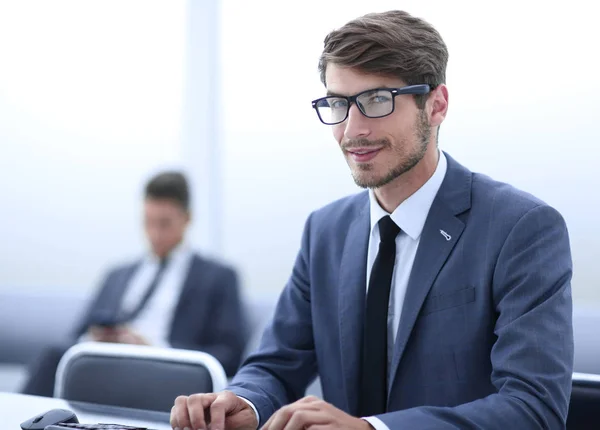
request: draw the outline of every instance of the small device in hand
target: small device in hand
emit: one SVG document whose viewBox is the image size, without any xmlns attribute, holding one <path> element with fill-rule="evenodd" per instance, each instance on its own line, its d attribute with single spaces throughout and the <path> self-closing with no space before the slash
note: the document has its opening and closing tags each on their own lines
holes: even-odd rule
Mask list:
<svg viewBox="0 0 600 430">
<path fill-rule="evenodd" d="M 120 324 L 120 322 L 115 316 L 113 312 L 109 311 L 96 311 L 91 320 L 91 325 L 107 328 L 111 328 L 116 326 Z"/>
</svg>

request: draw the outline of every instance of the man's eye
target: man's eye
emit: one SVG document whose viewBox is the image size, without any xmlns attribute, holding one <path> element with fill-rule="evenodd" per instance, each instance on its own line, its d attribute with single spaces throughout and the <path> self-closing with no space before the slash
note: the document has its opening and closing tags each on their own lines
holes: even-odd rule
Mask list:
<svg viewBox="0 0 600 430">
<path fill-rule="evenodd" d="M 337 100 L 333 100 L 330 104 L 331 108 L 338 109 L 345 108 L 347 105 L 347 101 L 343 99 L 339 99 Z"/>
<path fill-rule="evenodd" d="M 377 95 L 372 97 L 371 96 L 370 103 L 386 103 L 390 101 L 390 98 L 387 96 L 381 95 Z"/>
</svg>

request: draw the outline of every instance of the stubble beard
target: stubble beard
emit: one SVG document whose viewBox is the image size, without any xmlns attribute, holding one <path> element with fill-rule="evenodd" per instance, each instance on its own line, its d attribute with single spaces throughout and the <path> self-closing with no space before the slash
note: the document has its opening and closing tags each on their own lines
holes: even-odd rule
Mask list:
<svg viewBox="0 0 600 430">
<path fill-rule="evenodd" d="M 415 125 L 415 134 L 417 141 L 417 147 L 410 153 L 403 152 L 402 148 L 407 148 L 409 142 L 405 139 L 400 142 L 399 148 L 393 148 L 388 139 L 382 139 L 375 141 L 369 141 L 365 139 L 360 139 L 349 142 L 344 148 L 361 147 L 365 148 L 372 147 L 376 147 L 389 150 L 397 155 L 398 163 L 382 176 L 375 176 L 368 173 L 373 171 L 375 166 L 370 163 L 360 163 L 351 168 L 351 173 L 356 185 L 362 188 L 375 189 L 385 186 L 413 168 L 421 161 L 426 154 L 431 135 L 431 127 L 423 110 L 418 115 Z"/>
</svg>

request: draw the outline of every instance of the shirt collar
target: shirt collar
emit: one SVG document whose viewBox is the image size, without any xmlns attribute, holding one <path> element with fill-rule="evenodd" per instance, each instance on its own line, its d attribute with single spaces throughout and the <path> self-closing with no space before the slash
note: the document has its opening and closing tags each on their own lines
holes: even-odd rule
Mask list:
<svg viewBox="0 0 600 430">
<path fill-rule="evenodd" d="M 167 257 L 167 264 L 168 264 L 176 260 L 181 260 L 186 257 L 190 253 L 190 249 L 188 245 L 185 241 L 182 241 L 171 251 Z M 153 252 L 149 252 L 147 256 L 147 261 L 157 264 L 161 261 L 159 259 Z"/>
<path fill-rule="evenodd" d="M 397 207 L 391 215 L 379 205 L 372 189 L 369 190 L 371 235 L 380 219 L 389 215 L 396 224 L 410 237 L 416 241 L 420 236 L 430 209 L 445 176 L 447 168 L 447 161 L 443 151 L 439 151 L 439 159 L 436 169 L 433 174 L 426 183 L 422 185 L 419 189 Z"/>
</svg>

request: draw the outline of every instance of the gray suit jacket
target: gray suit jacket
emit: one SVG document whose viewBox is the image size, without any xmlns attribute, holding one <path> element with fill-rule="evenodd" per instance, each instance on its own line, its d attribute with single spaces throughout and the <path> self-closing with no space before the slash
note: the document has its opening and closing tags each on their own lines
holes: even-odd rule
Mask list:
<svg viewBox="0 0 600 430">
<path fill-rule="evenodd" d="M 219 360 L 229 375 L 233 375 L 240 365 L 248 336 L 247 323 L 240 296 L 237 273 L 232 269 L 218 262 L 194 255 L 179 298 L 170 328 L 168 342 L 175 348 L 197 350 L 209 353 Z M 119 310 L 127 285 L 139 266 L 138 262 L 119 267 L 109 272 L 74 334 L 76 338 L 84 333 L 95 320 L 98 313 L 108 309 Z"/>
<path fill-rule="evenodd" d="M 429 212 L 406 292 L 392 364 L 387 413 L 378 417 L 391 429 L 434 429 L 455 428 L 508 429 L 564 428 L 570 395 L 573 364 L 572 302 L 571 289 L 572 262 L 566 224 L 558 212 L 537 198 L 480 174 L 472 173 L 448 156 L 447 174 Z M 273 321 L 267 328 L 258 351 L 249 357 L 229 388 L 255 404 L 263 424 L 278 408 L 301 397 L 310 381 L 319 374 L 325 400 L 352 415 L 357 414 L 361 339 L 366 291 L 366 267 L 369 230 L 369 195 L 365 192 L 335 202 L 311 214 L 306 224 L 299 253 L 290 279 L 281 295 Z"/>
</svg>

